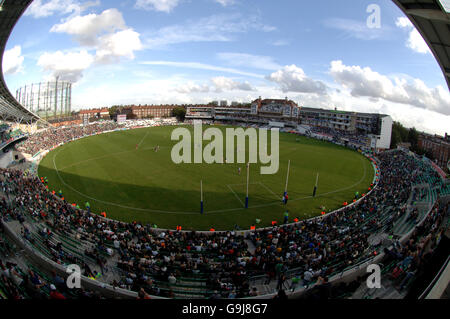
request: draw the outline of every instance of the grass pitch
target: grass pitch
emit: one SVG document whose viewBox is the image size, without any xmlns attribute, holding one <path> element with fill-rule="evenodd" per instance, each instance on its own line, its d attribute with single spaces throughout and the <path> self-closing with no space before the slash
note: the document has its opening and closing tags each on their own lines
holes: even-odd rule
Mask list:
<svg viewBox="0 0 450 319">
<path fill-rule="evenodd" d="M 62 191 L 66 200 L 83 208 L 87 200 L 95 213 L 106 212 L 108 218 L 129 222 L 138 221 L 144 224 L 155 224 L 159 227 L 175 229 L 179 224 L 183 229 L 208 230 L 212 228 L 219 230 L 230 230 L 237 225 L 242 229 L 249 229 L 256 219 L 262 219 L 258 227 L 270 226 L 273 219 L 282 224 L 284 210 L 289 209 L 289 220 L 309 218 L 321 214 L 321 206 L 325 206 L 327 211 L 339 208 L 344 201 L 351 202 L 356 191 L 364 194 L 373 180 L 374 173 L 370 161 L 357 152 L 329 143 L 280 132 L 280 167 L 278 173 L 271 175 L 260 175 L 259 164 L 250 165 L 249 209 L 245 209 L 246 179 L 246 164 L 174 164 L 171 159 L 171 149 L 178 141 L 171 141 L 171 133 L 177 127 L 153 127 L 98 135 L 68 143 L 49 153 L 41 162 L 38 170 L 39 176 L 46 176 L 49 181 L 49 190 Z M 281 201 L 285 186 L 288 160 L 292 160 L 288 187 L 289 199 L 286 207 Z M 200 180 L 203 180 L 204 214 L 200 215 Z M 316 198 L 311 198 L 317 172 L 321 173 Z M 154 152 L 155 145 L 160 145 L 160 151 Z M 238 174 L 239 166 L 243 171 Z"/>
</svg>

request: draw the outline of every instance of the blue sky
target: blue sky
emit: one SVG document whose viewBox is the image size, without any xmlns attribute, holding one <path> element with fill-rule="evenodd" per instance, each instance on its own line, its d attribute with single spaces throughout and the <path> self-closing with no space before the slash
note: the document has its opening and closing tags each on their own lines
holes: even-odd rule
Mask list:
<svg viewBox="0 0 450 319">
<path fill-rule="evenodd" d="M 3 64 L 6 80 L 11 92 L 24 85 L 53 79 L 57 76 L 73 82 L 73 109 L 109 106 L 116 104 L 203 103 L 215 100 L 248 102 L 258 97 L 289 98 L 303 106 L 386 113 L 407 126 L 433 133 L 443 134 L 450 131 L 450 94 L 440 68 L 421 37 L 399 9 L 389 0 L 322 0 L 308 1 L 286 0 L 40 0 L 35 0 L 15 28 L 9 40 Z M 367 21 L 379 9 L 380 28 L 370 28 Z M 367 10 L 373 3 L 377 5 L 376 11 Z"/>
</svg>

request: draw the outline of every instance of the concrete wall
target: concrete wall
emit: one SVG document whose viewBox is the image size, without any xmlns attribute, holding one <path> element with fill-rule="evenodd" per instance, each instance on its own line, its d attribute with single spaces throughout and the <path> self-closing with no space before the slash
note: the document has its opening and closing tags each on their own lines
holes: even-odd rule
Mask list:
<svg viewBox="0 0 450 319">
<path fill-rule="evenodd" d="M 390 149 L 393 122 L 392 118 L 389 116 L 387 116 L 382 118 L 382 123 L 380 139 L 378 140 L 377 141 L 377 148 L 382 149 Z"/>
<path fill-rule="evenodd" d="M 7 168 L 7 167 L 14 159 L 13 155 L 13 151 L 10 151 L 6 153 L 3 153 L 3 151 L 0 151 L 0 168 Z"/>
</svg>

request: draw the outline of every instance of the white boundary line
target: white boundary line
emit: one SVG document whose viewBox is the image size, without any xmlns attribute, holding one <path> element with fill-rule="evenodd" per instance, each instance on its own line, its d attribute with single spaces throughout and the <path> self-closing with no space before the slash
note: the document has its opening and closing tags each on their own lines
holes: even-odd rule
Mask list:
<svg viewBox="0 0 450 319">
<path fill-rule="evenodd" d="M 139 144 L 138 145 L 138 149 L 140 147 L 142 143 L 148 135 L 150 132 L 150 130 L 147 131 L 147 132 L 141 140 Z"/>
<path fill-rule="evenodd" d="M 263 183 L 261 182 L 258 183 L 271 193 L 277 198 L 279 197 L 269 188 Z"/>
<path fill-rule="evenodd" d="M 239 184 L 228 184 L 226 185 L 233 186 L 237 186 L 246 185 L 246 183 L 241 183 Z M 256 185 L 260 183 L 258 182 L 252 182 L 254 183 L 249 183 L 249 185 Z"/>
<path fill-rule="evenodd" d="M 245 206 L 245 205 L 235 192 L 230 185 L 227 185 L 227 186 L 239 201 L 242 205 L 244 208 Z"/>
</svg>

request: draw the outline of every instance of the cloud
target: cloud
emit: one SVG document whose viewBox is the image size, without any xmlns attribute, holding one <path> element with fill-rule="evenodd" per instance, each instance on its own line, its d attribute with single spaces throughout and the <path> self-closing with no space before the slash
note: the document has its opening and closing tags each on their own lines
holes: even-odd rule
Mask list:
<svg viewBox="0 0 450 319">
<path fill-rule="evenodd" d="M 246 82 L 242 82 L 234 81 L 233 79 L 225 77 L 216 77 L 211 79 L 212 84 L 213 83 L 216 92 L 231 91 L 235 90 L 244 91 L 255 91 L 255 90 L 251 85 L 249 82 L 245 81 Z"/>
<path fill-rule="evenodd" d="M 100 0 L 92 1 L 88 1 L 82 2 L 74 0 L 51 0 L 47 1 L 39 0 L 34 0 L 25 12 L 24 16 L 31 16 L 35 18 L 45 18 L 51 16 L 55 14 L 81 14 L 82 12 L 90 7 L 100 5 Z"/>
<path fill-rule="evenodd" d="M 76 40 L 82 45 L 89 46 L 93 46 L 97 44 L 99 35 L 125 29 L 126 25 L 121 12 L 114 8 L 103 11 L 101 14 L 90 14 L 83 16 L 77 16 L 72 18 L 61 24 L 54 25 L 49 32 L 62 33 L 66 33 L 75 37 Z"/>
<path fill-rule="evenodd" d="M 135 3 L 135 8 L 140 9 L 170 13 L 174 8 L 178 6 L 179 2 L 179 0 L 137 0 L 136 5 Z"/>
<path fill-rule="evenodd" d="M 53 53 L 49 53 L 47 52 L 40 56 L 37 65 L 43 68 L 44 71 L 49 71 L 53 80 L 57 77 L 65 81 L 75 82 L 79 81 L 83 75 L 83 71 L 90 67 L 94 62 L 94 57 L 85 50 L 82 51 L 65 53 L 61 51 L 57 51 Z"/>
<path fill-rule="evenodd" d="M 100 44 L 99 45 L 96 54 L 96 61 L 103 63 L 109 63 L 114 62 L 123 57 L 130 59 L 134 59 L 134 51 L 142 50 L 142 45 L 139 37 L 141 36 L 136 32 L 131 29 L 127 29 L 116 33 L 107 35 L 99 39 Z"/>
<path fill-rule="evenodd" d="M 414 127 L 419 130 L 434 134 L 444 135 L 448 130 L 448 124 L 450 121 L 450 116 L 441 114 L 437 112 L 416 107 L 412 105 L 402 104 L 396 103 L 382 99 L 373 99 L 366 97 L 355 97 L 348 90 L 344 89 L 339 92 L 331 92 L 325 107 L 322 105 L 320 106 L 328 109 L 336 107 L 340 110 L 374 113 L 388 114 L 396 121 L 400 122 L 407 127 Z M 308 105 L 316 105 L 314 102 Z"/>
<path fill-rule="evenodd" d="M 103 11 L 101 14 L 90 14 L 83 16 L 76 16 L 69 19 L 63 23 L 55 25 L 51 28 L 51 32 L 66 33 L 73 36 L 80 45 L 91 48 L 96 50 L 95 59 L 97 63 L 113 63 L 118 61 L 123 57 L 133 60 L 135 56 L 134 52 L 143 48 L 140 38 L 140 34 L 132 29 L 127 27 L 121 12 L 114 8 Z"/>
<path fill-rule="evenodd" d="M 327 86 L 323 82 L 314 80 L 306 76 L 303 70 L 295 65 L 291 65 L 289 66 L 285 66 L 284 68 L 277 71 L 266 77 L 267 80 L 277 83 L 281 89 L 284 93 L 291 92 L 303 93 L 326 94 Z"/>
<path fill-rule="evenodd" d="M 23 64 L 24 58 L 21 51 L 21 46 L 16 46 L 11 49 L 4 52 L 3 61 L 2 66 L 4 74 L 9 75 L 19 73 L 23 68 Z"/>
<path fill-rule="evenodd" d="M 418 53 L 424 54 L 431 53 L 431 52 L 427 44 L 423 38 L 408 18 L 404 17 L 399 17 L 396 21 L 396 26 L 403 29 L 407 30 L 409 32 L 409 36 L 406 45 L 409 48 Z"/>
<path fill-rule="evenodd" d="M 190 81 L 184 84 L 177 86 L 175 89 L 176 92 L 184 94 L 201 93 L 207 93 L 213 91 L 216 93 L 228 92 L 233 91 L 253 91 L 257 90 L 247 81 L 243 82 L 236 81 L 232 79 L 227 77 L 220 76 L 216 77 L 210 79 L 211 86 L 207 84 L 202 84 L 200 85 Z"/>
<path fill-rule="evenodd" d="M 205 84 L 201 85 L 195 84 L 195 83 L 191 81 L 187 82 L 187 83 L 177 87 L 175 90 L 176 92 L 184 94 L 197 93 L 205 93 L 210 91 L 210 90 L 209 86 Z"/>
<path fill-rule="evenodd" d="M 246 67 L 258 69 L 269 70 L 276 70 L 282 67 L 274 61 L 272 57 L 266 56 L 261 56 L 243 53 L 232 53 L 226 52 L 228 53 L 218 53 L 217 56 L 220 60 L 225 61 L 229 65 L 235 67 Z"/>
<path fill-rule="evenodd" d="M 366 21 L 360 21 L 348 19 L 333 18 L 325 21 L 323 23 L 326 27 L 331 28 L 338 30 L 343 31 L 345 35 L 361 40 L 366 40 L 385 39 L 389 38 L 392 31 L 391 27 L 384 25 L 380 28 L 369 28 Z"/>
<path fill-rule="evenodd" d="M 184 62 L 162 61 L 144 61 L 139 64 L 146 65 L 168 66 L 172 67 L 183 68 L 197 69 L 201 70 L 214 71 L 229 73 L 253 77 L 258 78 L 264 78 L 263 75 L 242 71 L 238 69 L 228 68 L 222 67 L 206 64 L 195 62 Z"/>
<path fill-rule="evenodd" d="M 410 20 L 406 17 L 398 17 L 396 21 L 396 26 L 402 28 L 413 28 L 413 25 Z"/>
<path fill-rule="evenodd" d="M 397 103 L 408 104 L 416 107 L 433 111 L 448 115 L 450 115 L 450 94 L 447 89 L 440 86 L 433 88 L 427 87 L 424 82 L 418 79 L 409 80 L 397 77 L 392 80 L 386 76 L 374 71 L 368 67 L 363 68 L 359 66 L 345 66 L 342 61 L 331 61 L 330 73 L 336 82 L 350 91 L 352 96 L 357 97 L 367 97 L 375 99 L 381 99 Z"/>
<path fill-rule="evenodd" d="M 231 5 L 233 5 L 235 2 L 235 0 L 216 0 L 214 1 L 220 4 L 225 7 Z"/>
<path fill-rule="evenodd" d="M 169 25 L 158 30 L 149 32 L 146 37 L 145 44 L 149 49 L 163 48 L 169 45 L 192 42 L 229 42 L 235 40 L 235 35 L 245 33 L 251 30 L 266 32 L 270 32 L 276 29 L 271 26 L 263 24 L 260 17 L 256 15 L 243 18 L 241 14 L 222 14 L 203 18 L 196 20 L 189 20 L 184 24 Z"/>
<path fill-rule="evenodd" d="M 271 44 L 274 46 L 286 46 L 290 44 L 289 40 L 281 39 L 279 40 L 273 41 Z"/>
<path fill-rule="evenodd" d="M 136 81 L 132 79 L 126 82 L 114 83 L 103 82 L 99 81 L 91 83 L 84 87 L 78 87 L 76 96 L 74 93 L 73 104 L 74 110 L 87 105 L 94 107 L 110 106 L 116 104 L 174 104 L 195 103 L 194 98 L 192 94 L 184 94 L 173 89 L 186 83 L 186 80 L 176 76 L 173 77 L 152 79 L 144 81 Z M 205 102 L 213 100 L 210 98 Z"/>
</svg>

